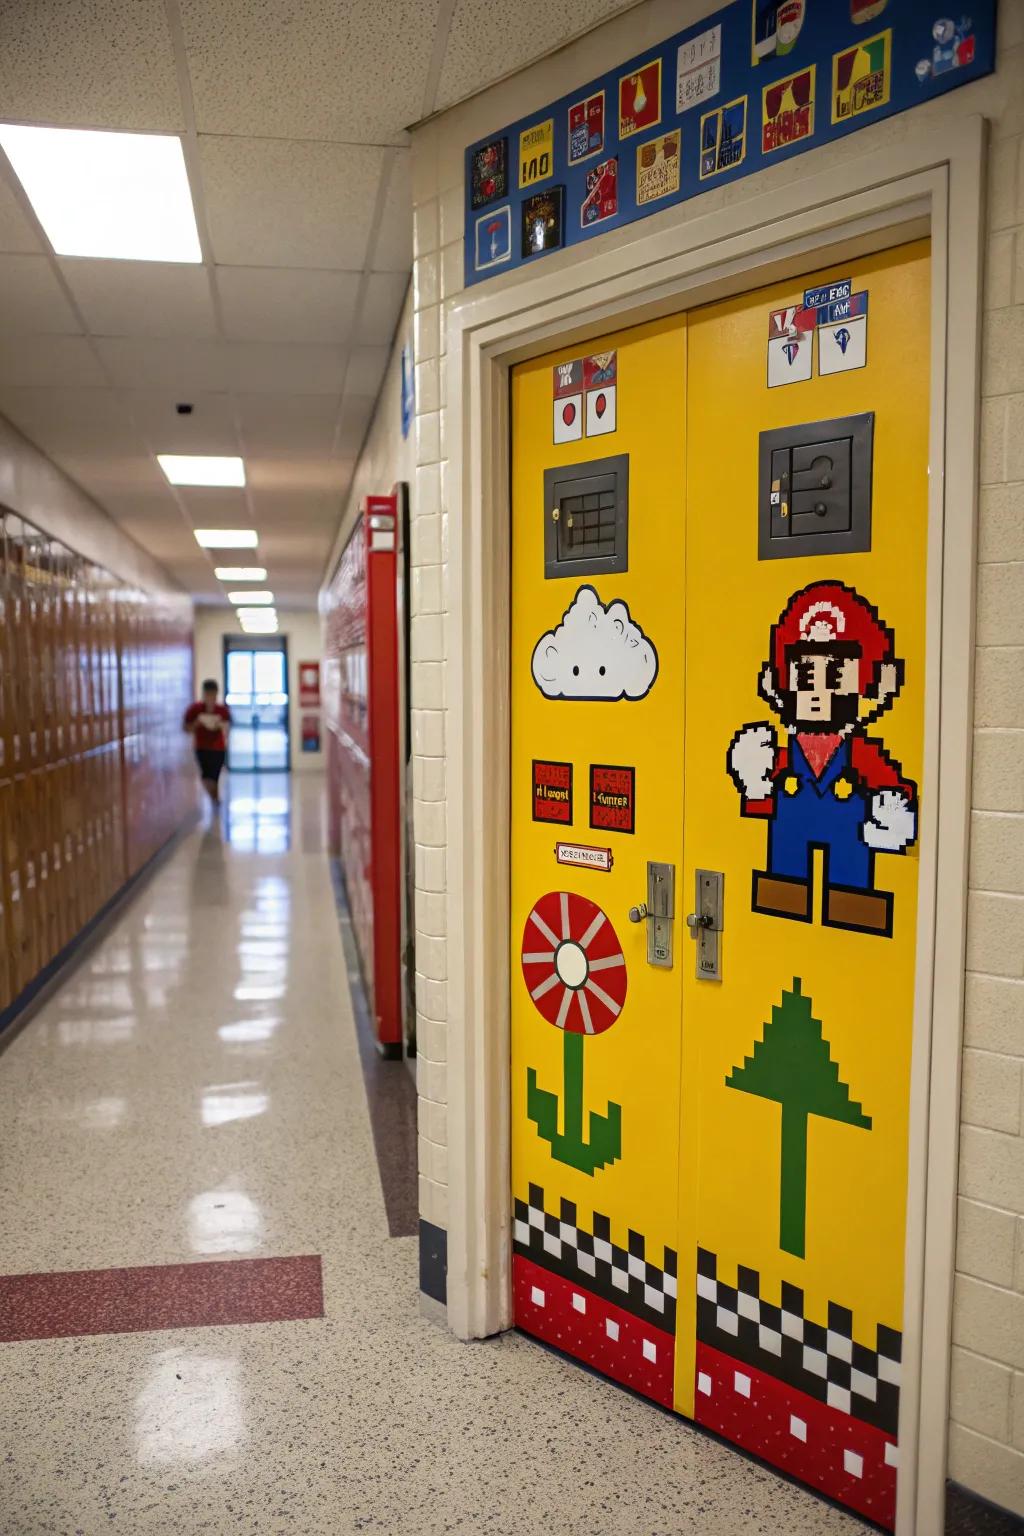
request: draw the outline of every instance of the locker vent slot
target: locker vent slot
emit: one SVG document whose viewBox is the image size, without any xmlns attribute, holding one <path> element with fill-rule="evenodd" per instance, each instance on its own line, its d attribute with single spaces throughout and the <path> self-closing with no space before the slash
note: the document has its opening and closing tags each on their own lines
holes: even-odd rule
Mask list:
<svg viewBox="0 0 1024 1536">
<path fill-rule="evenodd" d="M 545 471 L 545 578 L 621 572 L 628 568 L 628 454 Z"/>
</svg>

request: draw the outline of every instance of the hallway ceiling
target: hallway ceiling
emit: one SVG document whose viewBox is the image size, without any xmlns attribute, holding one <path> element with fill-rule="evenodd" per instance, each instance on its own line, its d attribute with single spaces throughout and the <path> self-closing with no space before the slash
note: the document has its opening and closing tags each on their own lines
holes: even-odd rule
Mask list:
<svg viewBox="0 0 1024 1536">
<path fill-rule="evenodd" d="M 461 100 L 635 2 L 624 0 L 371 0 L 0 0 L 0 119 L 16 123 L 182 134 L 204 258 L 202 266 L 55 257 L 2 151 L 0 155 L 0 410 L 203 603 L 224 602 L 212 555 L 194 543 L 194 526 L 255 526 L 279 607 L 307 607 L 314 601 L 345 495 L 383 376 L 409 277 L 412 253 L 408 123 Z M 243 454 L 249 479 L 245 490 L 170 488 L 156 463 L 155 453 Z M 194 405 L 190 417 L 175 413 L 178 401 Z"/>
</svg>

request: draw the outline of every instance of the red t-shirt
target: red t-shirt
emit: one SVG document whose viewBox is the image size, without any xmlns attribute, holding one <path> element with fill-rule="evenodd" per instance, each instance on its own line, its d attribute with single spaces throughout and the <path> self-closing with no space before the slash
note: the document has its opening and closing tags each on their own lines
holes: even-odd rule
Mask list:
<svg viewBox="0 0 1024 1536">
<path fill-rule="evenodd" d="M 202 702 L 196 702 L 189 707 L 184 717 L 186 726 L 191 726 L 193 722 L 200 721 L 195 727 L 194 734 L 195 747 L 200 750 L 225 751 L 226 739 L 223 726 L 219 725 L 213 729 L 200 718 L 214 714 L 220 720 L 230 723 L 231 718 L 230 711 L 225 705 L 219 702 L 211 707 Z"/>
</svg>

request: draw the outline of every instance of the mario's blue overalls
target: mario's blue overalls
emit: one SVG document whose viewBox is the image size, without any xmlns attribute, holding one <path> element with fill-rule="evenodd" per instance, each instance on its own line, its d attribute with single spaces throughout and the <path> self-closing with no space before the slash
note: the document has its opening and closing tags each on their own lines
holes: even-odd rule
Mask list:
<svg viewBox="0 0 1024 1536">
<path fill-rule="evenodd" d="M 775 779 L 774 808 L 768 834 L 768 874 L 808 881 L 811 875 L 812 847 L 823 847 L 827 854 L 826 878 L 829 884 L 862 889 L 872 888 L 872 855 L 862 838 L 862 828 L 869 815 L 867 799 L 850 771 L 851 743 L 845 738 L 828 762 L 820 778 L 816 778 L 795 735 L 789 738 L 788 767 Z"/>
</svg>

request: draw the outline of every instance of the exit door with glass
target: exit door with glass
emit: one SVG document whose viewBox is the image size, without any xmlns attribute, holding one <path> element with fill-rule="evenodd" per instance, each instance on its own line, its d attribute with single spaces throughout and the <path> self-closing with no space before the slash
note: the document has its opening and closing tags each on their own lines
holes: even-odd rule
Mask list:
<svg viewBox="0 0 1024 1536">
<path fill-rule="evenodd" d="M 927 448 L 928 249 L 922 243 L 807 276 L 519 365 L 512 378 L 512 1153 L 514 1318 L 519 1327 L 707 1427 L 885 1526 L 895 1520 L 924 693 Z M 826 295 L 850 285 L 861 295 L 856 323 L 836 325 Z"/>
<path fill-rule="evenodd" d="M 280 771 L 290 768 L 288 720 L 288 697 L 287 657 L 283 641 L 273 642 L 265 648 L 235 647 L 229 638 L 225 648 L 226 702 L 231 712 L 232 724 L 228 740 L 228 769 L 235 772 Z"/>
</svg>

